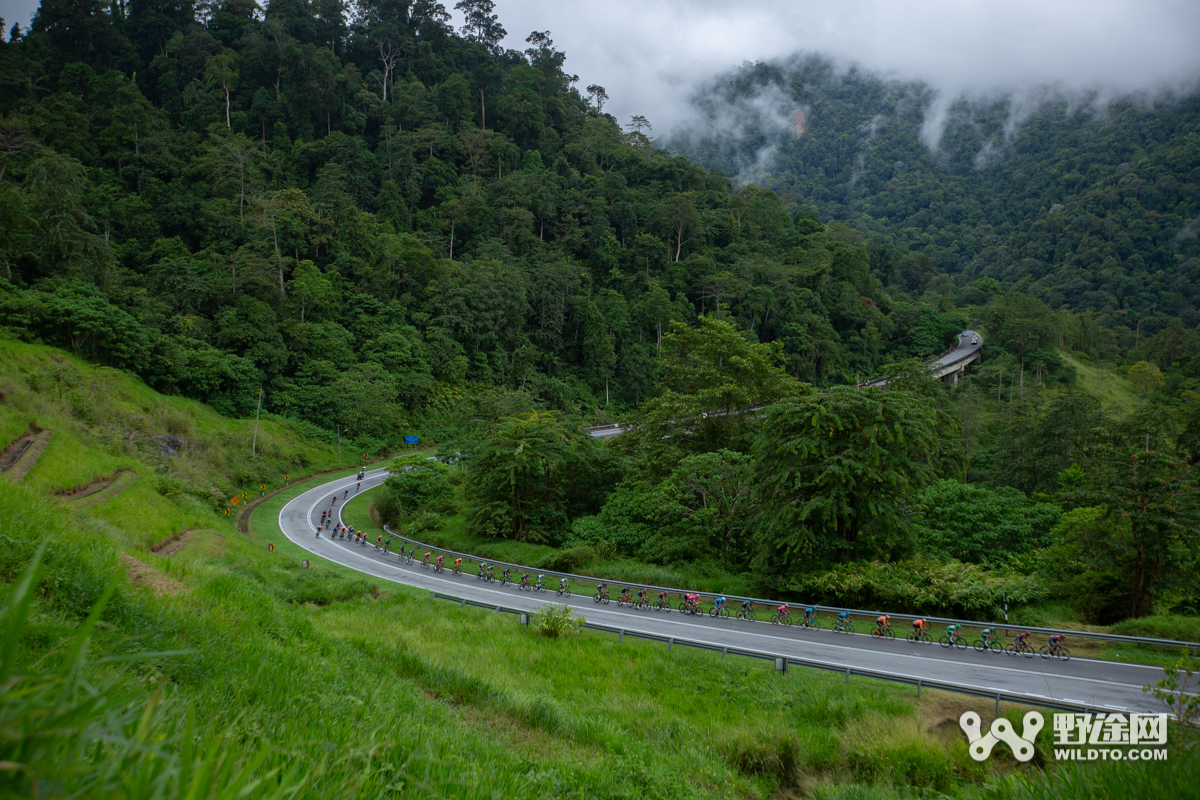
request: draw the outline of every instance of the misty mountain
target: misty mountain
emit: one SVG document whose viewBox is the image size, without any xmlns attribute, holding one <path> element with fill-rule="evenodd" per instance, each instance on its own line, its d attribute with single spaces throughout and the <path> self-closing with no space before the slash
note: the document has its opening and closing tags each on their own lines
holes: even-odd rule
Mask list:
<svg viewBox="0 0 1200 800">
<path fill-rule="evenodd" d="M 1069 95 L 1048 89 L 989 97 L 946 98 L 922 83 L 896 80 L 809 55 L 781 62 L 747 64 L 714 82 L 694 98 L 697 121 L 665 142 L 672 150 L 736 178 L 737 183 L 768 186 L 823 221 L 843 223 L 926 256 L 934 266 L 955 277 L 958 288 L 984 277 L 1042 298 L 1050 307 L 1097 311 L 1118 333 L 1161 329 L 1176 315 L 1190 328 L 1200 321 L 1200 251 L 1197 240 L 1200 193 L 1200 97 L 1118 97 Z"/>
</svg>

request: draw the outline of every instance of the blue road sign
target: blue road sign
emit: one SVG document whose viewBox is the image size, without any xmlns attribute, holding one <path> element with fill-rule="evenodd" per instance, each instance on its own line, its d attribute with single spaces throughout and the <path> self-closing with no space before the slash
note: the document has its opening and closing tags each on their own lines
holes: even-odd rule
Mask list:
<svg viewBox="0 0 1200 800">
<path fill-rule="evenodd" d="M 418 444 L 418 436 L 411 436 L 405 435 L 405 444 L 414 444 L 412 445 Z"/>
</svg>

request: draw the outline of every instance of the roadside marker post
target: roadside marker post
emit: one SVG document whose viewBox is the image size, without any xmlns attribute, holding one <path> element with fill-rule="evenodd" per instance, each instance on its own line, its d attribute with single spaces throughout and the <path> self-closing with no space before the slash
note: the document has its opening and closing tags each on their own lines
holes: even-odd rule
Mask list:
<svg viewBox="0 0 1200 800">
<path fill-rule="evenodd" d="M 268 547 L 270 553 L 274 553 L 275 551 L 275 546 L 273 543 L 269 543 Z"/>
</svg>

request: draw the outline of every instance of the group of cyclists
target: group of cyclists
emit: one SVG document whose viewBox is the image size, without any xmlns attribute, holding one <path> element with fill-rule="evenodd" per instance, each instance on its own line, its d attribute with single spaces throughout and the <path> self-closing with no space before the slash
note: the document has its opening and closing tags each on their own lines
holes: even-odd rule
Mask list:
<svg viewBox="0 0 1200 800">
<path fill-rule="evenodd" d="M 978 638 L 971 644 L 979 652 L 1000 652 L 1031 657 L 1037 652 L 1046 658 L 1055 657 L 1065 660 L 1070 658 L 1063 633 L 1050 635 L 1048 644 L 1036 652 L 1029 642 L 1030 632 L 1021 630 L 1007 645 L 996 625 L 981 628 Z M 646 610 L 672 611 L 669 592 L 661 589 L 653 599 L 650 589 L 639 587 L 634 597 L 632 587 L 622 587 L 617 605 Z M 789 604 L 785 603 L 776 608 L 770 623 L 791 626 L 795 624 L 807 628 L 820 628 L 822 624 L 816 606 L 806 607 L 799 621 L 793 619 Z M 532 577 L 529 572 L 522 573 L 519 580 L 513 580 L 513 567 L 502 567 L 499 580 L 500 586 L 515 585 L 519 590 L 544 592 L 548 589 L 543 573 Z M 938 640 L 942 647 L 964 649 L 970 645 L 961 624 L 951 623 Z M 347 540 L 365 547 L 370 536 L 352 527 L 338 524 L 325 531 L 330 538 Z M 910 642 L 931 644 L 933 640 L 929 622 L 922 617 L 911 621 L 911 631 L 905 638 Z M 677 609 L 684 614 L 700 615 L 705 614 L 701 594 L 683 592 Z M 872 638 L 896 639 L 889 614 L 876 617 Z M 839 611 L 831 627 L 832 632 L 855 633 L 855 623 L 849 611 Z M 714 618 L 731 616 L 725 596 L 717 596 L 707 613 Z M 445 570 L 445 556 L 440 554 L 431 562 L 432 553 L 426 550 L 419 566 L 441 572 Z M 496 564 L 484 561 L 478 564 L 477 579 L 486 582 L 496 581 Z M 736 614 L 736 619 L 757 620 L 752 600 L 743 600 Z M 610 603 L 608 582 L 598 583 L 593 597 L 594 603 Z M 326 521 L 333 522 L 332 505 L 339 499 L 335 494 L 329 511 L 322 512 L 321 525 L 317 525 L 317 538 L 321 536 Z M 374 543 L 375 550 L 385 555 L 390 552 L 391 540 L 378 535 Z M 567 577 L 561 577 L 555 591 L 560 596 L 569 598 L 572 594 Z M 402 546 L 397 552 L 401 561 L 415 563 L 415 547 L 406 552 Z M 453 575 L 462 575 L 463 557 L 456 557 L 453 563 Z"/>
</svg>

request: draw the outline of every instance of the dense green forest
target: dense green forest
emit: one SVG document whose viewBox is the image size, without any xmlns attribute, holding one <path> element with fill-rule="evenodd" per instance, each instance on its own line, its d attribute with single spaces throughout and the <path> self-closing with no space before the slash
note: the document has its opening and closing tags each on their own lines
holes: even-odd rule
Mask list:
<svg viewBox="0 0 1200 800">
<path fill-rule="evenodd" d="M 1048 88 L 987 98 L 943 97 L 926 84 L 885 78 L 856 68 L 840 68 L 820 56 L 801 56 L 781 62 L 749 64 L 720 79 L 696 98 L 701 124 L 672 140 L 673 149 L 701 163 L 773 188 L 824 221 L 838 220 L 919 255 L 923 269 L 896 262 L 884 251 L 873 257 L 874 270 L 910 288 L 928 288 L 957 302 L 978 303 L 975 281 L 990 277 L 1007 290 L 1032 294 L 1052 307 L 1091 312 L 1108 333 L 1102 348 L 1107 355 L 1137 347 L 1140 335 L 1162 331 L 1174 318 L 1195 329 L 1200 316 L 1200 95 L 1070 96 Z"/>
<path fill-rule="evenodd" d="M 357 4 L 233 1 L 216 5 L 46 0 L 31 25 L 0 46 L 0 308 L 4 335 L 53 344 L 234 416 L 277 415 L 306 423 L 310 434 L 372 453 L 392 452 L 413 432 L 444 446 L 447 463 L 390 483 L 379 511 L 411 531 L 434 531 L 456 512 L 473 535 L 556 546 L 569 567 L 602 555 L 747 580 L 759 592 L 991 616 L 1006 597 L 1031 606 L 1061 601 L 1089 621 L 1200 610 L 1195 463 L 1200 460 L 1200 344 L 1196 331 L 1197 99 L 1148 108 L 1117 103 L 1105 115 L 1048 105 L 1018 121 L 1008 103 L 953 105 L 938 150 L 920 139 L 930 98 L 918 87 L 836 72 L 820 60 L 747 68 L 706 98 L 711 112 L 783 86 L 807 113 L 803 134 L 774 135 L 765 116 L 735 132 L 657 147 L 650 120 L 605 114 L 606 90 L 568 73 L 548 31 L 530 33 L 524 53 L 499 46 L 506 33 L 488 0 L 462 0 L 466 24 L 456 32 L 443 5 L 423 0 Z M 919 366 L 971 325 L 986 336 L 986 362 L 951 390 Z M 605 446 L 581 433 L 582 424 L 636 421 L 636 430 Z M 731 176 L 772 147 L 771 169 L 744 186 Z M 857 391 L 861 378 L 891 374 L 887 390 Z"/>
<path fill-rule="evenodd" d="M 446 388 L 469 384 L 527 393 L 546 406 L 589 417 L 635 406 L 653 391 L 659 341 L 668 324 L 729 307 L 755 339 L 783 342 L 791 373 L 804 380 L 847 383 L 897 357 L 937 353 L 966 318 L 885 294 L 863 245 L 782 203 L 774 192 L 752 188 L 734 192 L 726 179 L 652 146 L 641 118 L 624 128 L 604 113 L 602 87 L 580 93 L 547 32 L 530 33 L 525 53 L 498 48 L 503 31 L 487 3 L 464 4 L 478 19 L 457 35 L 442 5 L 427 2 L 363 4 L 352 23 L 339 5 L 229 3 L 207 12 L 137 2 L 115 16 L 99 2 L 45 2 L 29 32 L 6 44 L 0 56 L 4 137 L 2 272 L 7 323 L 90 357 L 135 370 L 156 388 L 196 397 L 234 414 L 253 412 L 262 385 L 264 407 L 333 430 L 338 424 L 377 442 L 394 441 L 397 427 L 425 428 L 453 401 Z"/>
</svg>

